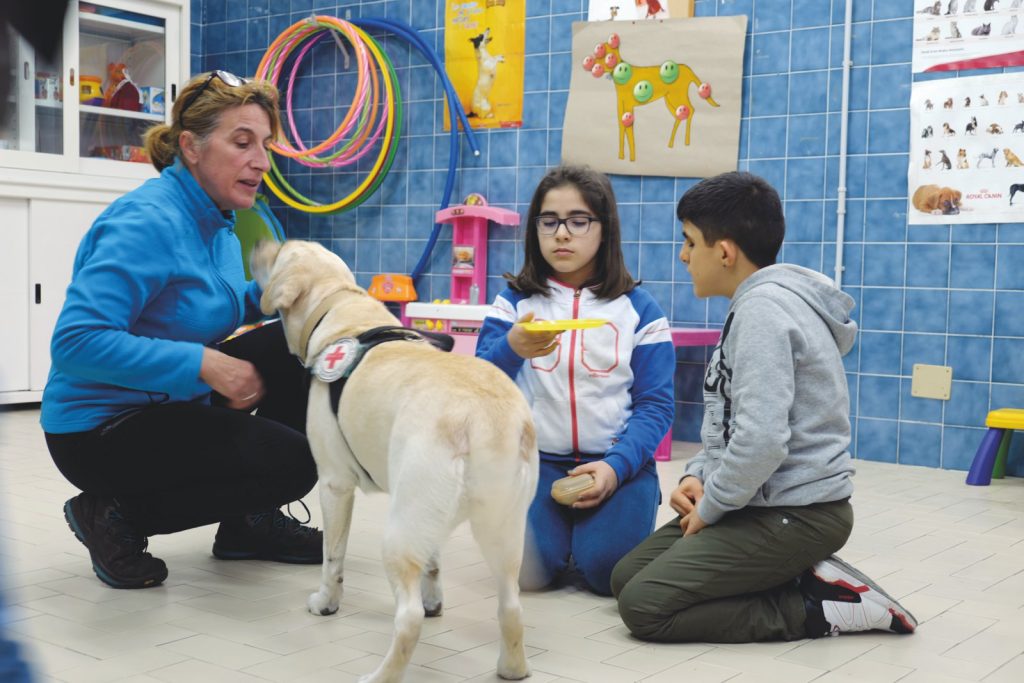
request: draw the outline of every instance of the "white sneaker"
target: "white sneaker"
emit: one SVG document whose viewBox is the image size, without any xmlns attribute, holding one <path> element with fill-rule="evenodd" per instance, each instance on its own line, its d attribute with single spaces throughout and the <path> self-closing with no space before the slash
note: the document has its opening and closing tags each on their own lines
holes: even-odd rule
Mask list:
<svg viewBox="0 0 1024 683">
<path fill-rule="evenodd" d="M 883 630 L 905 634 L 913 633 L 917 625 L 916 619 L 893 598 L 886 593 L 875 583 L 850 565 L 834 555 L 816 564 L 803 575 L 800 586 L 808 611 L 808 633 L 813 637 L 868 630 Z"/>
</svg>

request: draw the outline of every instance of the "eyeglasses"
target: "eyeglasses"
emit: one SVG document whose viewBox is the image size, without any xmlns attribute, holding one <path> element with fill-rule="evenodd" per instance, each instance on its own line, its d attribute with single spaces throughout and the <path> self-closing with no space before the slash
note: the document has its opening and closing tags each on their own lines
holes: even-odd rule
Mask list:
<svg viewBox="0 0 1024 683">
<path fill-rule="evenodd" d="M 586 234 L 589 230 L 590 226 L 593 222 L 601 222 L 598 218 L 586 215 L 573 215 L 563 219 L 555 215 L 540 215 L 535 218 L 535 226 L 539 234 L 545 236 L 552 236 L 556 234 L 560 226 L 564 224 L 570 235 L 579 236 Z"/>
<path fill-rule="evenodd" d="M 179 120 L 183 119 L 185 113 L 197 100 L 208 87 L 215 77 L 230 87 L 236 87 L 249 82 L 249 80 L 223 70 L 216 70 L 211 72 L 203 84 L 192 93 L 182 106 L 178 116 Z"/>
</svg>

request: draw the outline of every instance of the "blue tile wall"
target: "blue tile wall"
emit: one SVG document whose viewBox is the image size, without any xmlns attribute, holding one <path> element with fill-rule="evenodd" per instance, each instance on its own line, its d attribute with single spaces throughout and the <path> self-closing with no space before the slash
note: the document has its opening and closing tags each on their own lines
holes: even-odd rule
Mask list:
<svg viewBox="0 0 1024 683">
<path fill-rule="evenodd" d="M 985 411 L 999 407 L 1024 407 L 1024 256 L 1024 224 L 965 226 L 907 226 L 908 105 L 912 80 L 956 77 L 956 73 L 912 76 L 910 61 L 914 4 L 908 0 L 866 0 L 854 3 L 843 259 L 843 286 L 858 302 L 853 314 L 863 333 L 844 362 L 850 386 L 854 455 L 859 458 L 966 470 L 983 434 Z M 763 176 L 779 188 L 789 226 L 781 259 L 835 274 L 844 0 L 696 0 L 697 16 L 748 15 L 739 167 Z M 382 187 L 358 210 L 337 216 L 310 216 L 273 202 L 290 236 L 320 240 L 348 261 L 363 285 L 378 271 L 409 272 L 422 255 L 445 182 L 450 140 L 442 127 L 443 101 L 438 80 L 423 58 L 398 38 L 373 32 L 394 62 L 405 101 L 406 126 L 395 162 Z M 528 0 L 524 124 L 519 130 L 478 131 L 479 158 L 462 142 L 453 200 L 480 191 L 494 204 L 524 212 L 543 169 L 559 162 L 562 124 L 571 67 L 571 24 L 586 18 L 585 0 Z M 442 53 L 444 4 L 409 0 L 190 0 L 192 72 L 216 68 L 253 73 L 269 42 L 312 11 L 342 17 L 390 17 L 410 24 Z M 615 176 L 613 182 L 620 205 L 626 263 L 646 284 L 676 325 L 721 326 L 728 301 L 695 299 L 686 270 L 675 259 L 680 245 L 673 205 L 693 179 Z M 345 69 L 328 43 L 314 49 L 296 87 L 296 119 L 305 142 L 318 142 L 333 131 L 352 98 L 353 71 Z M 699 439 L 702 375 L 710 349 L 685 347 L 677 353 L 675 438 Z M 364 159 L 357 168 L 334 173 L 284 163 L 289 182 L 323 202 L 350 192 L 370 168 Z M 520 228 L 493 228 L 489 244 L 488 299 L 504 287 L 500 275 L 521 265 Z M 952 366 L 954 381 L 950 401 L 912 397 L 910 377 L 917 363 Z M 443 232 L 418 289 L 423 300 L 448 296 L 450 238 Z M 1024 439 L 1015 441 L 1008 468 L 1012 474 L 1024 474 Z"/>
</svg>

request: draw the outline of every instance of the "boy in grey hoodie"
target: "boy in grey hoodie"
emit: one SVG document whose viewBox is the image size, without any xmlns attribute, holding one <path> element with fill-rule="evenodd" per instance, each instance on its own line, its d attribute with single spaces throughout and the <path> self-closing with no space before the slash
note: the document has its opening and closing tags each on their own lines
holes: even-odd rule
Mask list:
<svg viewBox="0 0 1024 683">
<path fill-rule="evenodd" d="M 857 326 L 848 317 L 854 301 L 823 275 L 798 266 L 774 264 L 786 230 L 781 203 L 775 190 L 762 179 L 747 173 L 727 173 L 701 182 L 684 194 L 676 209 L 686 239 L 679 258 L 687 265 L 697 297 L 726 296 L 731 300 L 722 332 L 705 374 L 702 449 L 689 463 L 669 503 L 680 516 L 659 529 L 615 565 L 611 584 L 623 620 L 635 637 L 655 641 L 745 642 L 796 639 L 875 629 L 911 634 L 917 626 L 914 617 L 868 578 L 832 554 L 845 544 L 852 529 L 849 396 L 841 357 L 853 346 Z"/>
</svg>

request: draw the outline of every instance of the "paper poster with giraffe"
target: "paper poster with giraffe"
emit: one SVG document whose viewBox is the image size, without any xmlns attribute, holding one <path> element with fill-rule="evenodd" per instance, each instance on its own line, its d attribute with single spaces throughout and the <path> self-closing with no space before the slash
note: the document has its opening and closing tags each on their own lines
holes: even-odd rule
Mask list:
<svg viewBox="0 0 1024 683">
<path fill-rule="evenodd" d="M 567 162 L 587 164 L 604 172 L 633 175 L 659 175 L 679 177 L 707 177 L 737 168 L 742 89 L 742 76 L 746 15 L 642 22 L 575 22 L 573 26 L 571 82 L 563 127 L 562 158 Z"/>
</svg>

